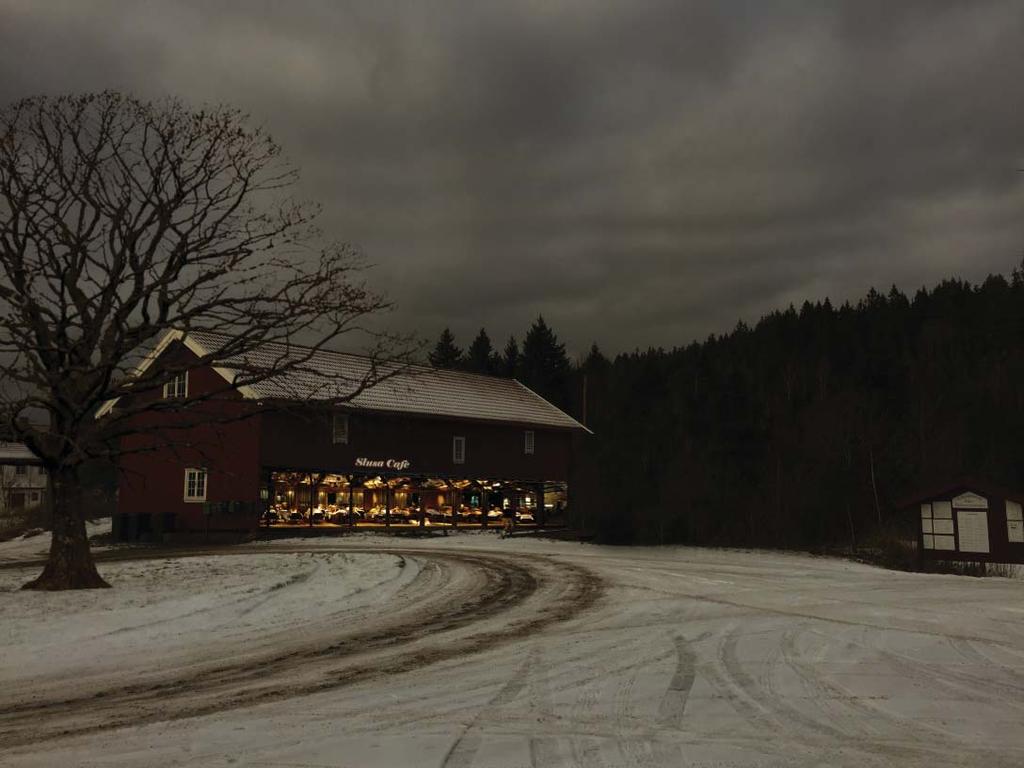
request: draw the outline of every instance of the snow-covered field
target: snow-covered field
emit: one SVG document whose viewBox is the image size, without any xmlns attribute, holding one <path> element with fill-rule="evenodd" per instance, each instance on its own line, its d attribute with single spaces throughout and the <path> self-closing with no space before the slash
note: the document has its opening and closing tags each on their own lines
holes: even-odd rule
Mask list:
<svg viewBox="0 0 1024 768">
<path fill-rule="evenodd" d="M 0 564 L 46 557 L 51 542 L 49 533 L 39 532 L 15 538 L 9 541 L 0 542 Z M 86 522 L 87 534 L 91 537 L 103 534 L 109 533 L 111 529 L 111 522 L 109 517 L 101 520 Z"/>
<path fill-rule="evenodd" d="M 115 590 L 49 595 L 16 591 L 35 569 L 0 567 L 0 765 L 9 766 L 488 766 L 935 766 L 1024 766 L 1024 581 L 896 573 L 837 560 L 782 554 L 685 549 L 623 549 L 466 533 L 423 541 L 374 537 L 263 543 L 193 556 L 107 562 L 100 568 Z"/>
</svg>

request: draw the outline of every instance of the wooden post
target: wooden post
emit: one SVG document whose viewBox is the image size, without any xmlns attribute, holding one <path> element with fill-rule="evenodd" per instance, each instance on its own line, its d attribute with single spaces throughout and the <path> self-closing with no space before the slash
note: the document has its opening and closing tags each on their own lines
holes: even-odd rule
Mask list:
<svg viewBox="0 0 1024 768">
<path fill-rule="evenodd" d="M 488 526 L 488 519 L 487 514 L 488 510 L 487 505 L 485 502 L 485 492 L 483 487 L 481 484 L 477 484 L 477 488 L 479 493 L 479 507 L 481 514 L 481 527 L 485 530 Z"/>
<path fill-rule="evenodd" d="M 544 495 L 545 487 L 542 482 L 535 487 L 536 500 L 534 517 L 535 525 L 539 528 L 544 527 L 545 523 L 546 508 L 544 502 Z"/>
<path fill-rule="evenodd" d="M 271 525 L 270 518 L 270 510 L 274 505 L 276 501 L 276 488 L 274 482 L 273 472 L 267 472 L 265 479 L 265 486 L 267 490 L 267 500 L 265 505 L 261 505 L 261 512 L 265 517 L 265 524 L 268 529 Z"/>
<path fill-rule="evenodd" d="M 386 481 L 385 484 L 386 489 L 385 494 L 385 525 L 386 529 L 390 529 L 391 516 L 390 512 L 391 508 L 391 490 L 390 481 Z"/>
<path fill-rule="evenodd" d="M 308 477 L 309 485 L 308 508 L 309 527 L 313 527 L 313 514 L 314 492 L 314 485 L 313 474 L 309 472 Z"/>
<path fill-rule="evenodd" d="M 348 474 L 348 508 L 349 512 L 348 519 L 350 528 L 354 527 L 354 505 L 353 488 L 354 476 Z"/>
<path fill-rule="evenodd" d="M 448 480 L 449 496 L 449 500 L 452 510 L 452 516 L 451 527 L 453 530 L 458 528 L 458 498 L 457 500 L 458 490 L 452 481 Z"/>
</svg>

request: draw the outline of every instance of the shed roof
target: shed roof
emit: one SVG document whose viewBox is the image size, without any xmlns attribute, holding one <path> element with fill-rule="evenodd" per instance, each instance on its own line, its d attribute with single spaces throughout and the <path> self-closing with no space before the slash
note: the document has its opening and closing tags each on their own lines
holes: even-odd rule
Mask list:
<svg viewBox="0 0 1024 768">
<path fill-rule="evenodd" d="M 38 465 L 42 462 L 30 451 L 26 445 L 16 442 L 6 442 L 0 441 L 0 465 Z"/>
<path fill-rule="evenodd" d="M 576 420 L 517 380 L 439 369 L 418 365 L 399 368 L 393 364 L 376 362 L 378 370 L 390 376 L 359 393 L 345 404 L 354 409 L 513 423 L 533 426 L 590 431 Z M 246 355 L 219 361 L 215 370 L 231 383 L 246 369 L 267 369 L 287 361 L 304 361 L 286 373 L 238 388 L 247 399 L 327 400 L 340 398 L 357 388 L 371 370 L 374 361 L 366 356 L 328 350 L 317 350 L 310 355 L 310 347 L 269 342 Z M 146 364 L 150 363 L 169 342 L 178 339 L 200 356 L 222 347 L 225 337 L 210 331 L 191 331 L 186 335 L 176 331 L 177 336 L 164 338 Z"/>
<path fill-rule="evenodd" d="M 987 498 L 999 498 L 1024 504 L 1024 494 L 1016 492 L 993 483 L 985 478 L 976 478 L 970 477 L 960 479 L 943 486 L 938 486 L 923 490 L 916 494 L 905 498 L 897 502 L 895 509 L 899 510 L 908 509 L 923 503 L 939 499 L 950 498 L 964 492 L 975 492 Z"/>
</svg>

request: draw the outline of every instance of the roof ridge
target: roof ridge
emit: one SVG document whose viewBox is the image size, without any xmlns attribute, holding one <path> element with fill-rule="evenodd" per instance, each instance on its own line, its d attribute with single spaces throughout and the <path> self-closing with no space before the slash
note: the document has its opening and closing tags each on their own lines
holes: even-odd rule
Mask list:
<svg viewBox="0 0 1024 768">
<path fill-rule="evenodd" d="M 332 378 L 358 379 L 368 373 L 372 365 L 379 362 L 383 373 L 382 380 L 354 393 L 347 402 L 352 408 L 521 424 L 552 428 L 590 430 L 573 417 L 517 379 L 393 360 L 377 360 L 371 355 L 281 341 L 265 341 L 246 353 L 228 356 L 215 369 L 230 380 L 230 370 L 248 358 L 256 365 L 273 364 L 276 356 L 287 359 L 298 355 L 301 365 L 246 386 L 245 398 L 316 399 L 329 389 Z M 190 329 L 181 338 L 199 348 L 226 338 L 227 334 L 212 330 Z"/>
<path fill-rule="evenodd" d="M 456 369 L 436 367 L 427 363 L 414 362 L 406 364 L 406 368 L 414 368 L 429 372 L 469 377 L 477 377 L 492 381 L 505 382 L 515 382 L 525 386 L 513 377 Z M 342 356 L 364 360 L 374 360 L 371 355 L 355 352 L 331 349 L 326 347 L 315 347 L 308 345 L 277 341 L 263 342 L 264 346 L 282 346 L 320 353 Z M 227 336 L 216 331 L 202 330 L 189 330 L 186 334 L 205 334 L 217 336 Z M 395 360 L 386 359 L 381 362 L 396 363 Z"/>
</svg>

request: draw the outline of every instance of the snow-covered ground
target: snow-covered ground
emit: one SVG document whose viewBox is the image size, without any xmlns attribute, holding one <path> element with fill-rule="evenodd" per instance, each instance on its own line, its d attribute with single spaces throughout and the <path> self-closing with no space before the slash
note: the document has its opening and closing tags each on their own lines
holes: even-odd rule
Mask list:
<svg viewBox="0 0 1024 768">
<path fill-rule="evenodd" d="M 398 540 L 375 536 L 255 544 L 216 555 L 105 563 L 100 569 L 116 589 L 78 594 L 42 595 L 15 591 L 32 570 L 0 568 L 0 764 L 7 766 L 498 766 L 967 766 L 1024 766 L 1024 581 L 897 573 L 838 560 L 762 552 L 616 548 L 465 533 L 436 540 Z"/>
<path fill-rule="evenodd" d="M 0 563 L 20 561 L 43 558 L 47 555 L 50 544 L 50 533 L 37 530 L 27 535 L 20 536 L 8 541 L 0 542 Z M 104 518 L 96 521 L 86 521 L 87 536 L 91 537 L 109 533 L 111 529 L 111 518 Z"/>
</svg>

